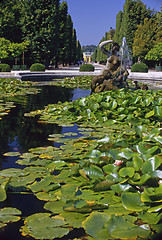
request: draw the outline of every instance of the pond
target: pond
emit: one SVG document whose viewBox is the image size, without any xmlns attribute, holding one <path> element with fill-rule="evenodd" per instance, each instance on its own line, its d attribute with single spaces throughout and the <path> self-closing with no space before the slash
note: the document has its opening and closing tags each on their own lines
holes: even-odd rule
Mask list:
<svg viewBox="0 0 162 240">
<path fill-rule="evenodd" d="M 73 90 L 60 87 L 46 85 L 40 87 L 41 90 L 39 94 L 35 95 L 19 96 L 8 99 L 6 100 L 15 102 L 16 107 L 10 110 L 12 111 L 0 121 L 0 169 L 15 168 L 21 168 L 22 166 L 15 163 L 18 157 L 6 157 L 2 155 L 6 152 L 11 152 L 18 151 L 23 153 L 34 147 L 45 146 L 53 146 L 59 147 L 59 143 L 54 143 L 47 140 L 49 134 L 71 132 L 77 133 L 77 126 L 75 125 L 72 127 L 61 127 L 56 124 L 43 124 L 39 122 L 37 117 L 33 118 L 24 117 L 24 113 L 39 109 L 43 109 L 47 105 L 51 103 L 56 103 L 59 101 L 63 102 L 68 101 L 72 101 L 90 94 L 90 90 L 76 89 Z M 8 194 L 8 197 L 6 201 L 0 203 L 0 208 L 7 207 L 13 207 L 17 208 L 22 211 L 24 217 L 40 211 L 42 212 L 43 208 L 44 202 L 36 199 L 33 195 L 25 194 L 27 195 L 19 194 Z M 22 220 L 17 223 L 10 224 L 4 229 L 0 231 L 0 240 L 8 240 L 10 239 L 15 240 L 26 239 L 19 233 L 19 229 L 23 222 Z M 27 238 L 30 239 L 34 238 Z"/>
</svg>

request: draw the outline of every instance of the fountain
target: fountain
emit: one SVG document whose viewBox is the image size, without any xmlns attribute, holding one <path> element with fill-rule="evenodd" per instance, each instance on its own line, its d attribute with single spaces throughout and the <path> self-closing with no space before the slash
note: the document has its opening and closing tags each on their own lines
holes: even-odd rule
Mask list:
<svg viewBox="0 0 162 240">
<path fill-rule="evenodd" d="M 129 53 L 128 46 L 126 42 L 126 38 L 124 37 L 122 41 L 122 43 L 121 48 L 117 43 L 112 40 L 102 41 L 104 42 L 100 43 L 99 48 L 103 53 L 107 55 L 107 61 L 106 65 L 102 70 L 100 75 L 96 76 L 92 79 L 91 87 L 91 91 L 96 93 L 109 90 L 116 89 L 125 88 L 129 88 L 127 81 L 127 78 L 129 74 L 126 67 L 131 65 L 130 55 Z M 105 49 L 104 46 L 111 43 L 112 47 L 111 51 Z"/>
</svg>

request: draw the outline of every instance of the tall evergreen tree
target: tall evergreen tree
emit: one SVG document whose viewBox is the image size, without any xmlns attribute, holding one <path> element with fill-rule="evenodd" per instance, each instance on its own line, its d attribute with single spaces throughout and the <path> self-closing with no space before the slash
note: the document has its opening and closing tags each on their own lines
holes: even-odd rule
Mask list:
<svg viewBox="0 0 162 240">
<path fill-rule="evenodd" d="M 68 9 L 67 2 L 63 1 L 61 4 L 60 9 L 60 39 L 59 43 L 60 55 L 60 60 L 63 66 L 64 66 L 65 62 L 66 50 L 67 32 L 66 29 Z"/>
<path fill-rule="evenodd" d="M 81 44 L 80 43 L 78 39 L 77 41 L 77 45 L 76 56 L 76 60 L 77 62 L 81 60 L 82 58 Z"/>
<path fill-rule="evenodd" d="M 59 36 L 59 14 L 60 0 L 22 0 L 21 3 L 22 9 L 21 7 L 22 15 L 22 25 L 23 35 L 25 40 L 29 40 L 31 44 L 31 50 L 35 61 L 40 61 L 41 63 L 44 59 L 48 65 L 50 61 L 54 56 L 55 61 L 55 65 L 57 66 L 58 58 Z"/>
<path fill-rule="evenodd" d="M 120 30 L 119 37 L 119 43 L 121 43 L 123 37 L 126 37 L 127 43 L 129 48 L 132 49 L 132 47 L 134 35 L 138 25 L 143 23 L 145 18 L 147 17 L 149 19 L 151 18 L 153 13 L 150 9 L 146 9 L 146 5 L 145 5 L 140 1 L 142 0 L 126 0 L 124 5 L 123 8 L 123 16 Z"/>
<path fill-rule="evenodd" d="M 72 61 L 75 65 L 76 61 L 77 47 L 77 40 L 76 31 L 77 30 L 73 29 L 72 42 Z"/>
<path fill-rule="evenodd" d="M 73 23 L 70 15 L 68 13 L 67 17 L 66 28 L 66 34 L 67 40 L 66 38 L 65 53 L 65 63 L 71 65 L 72 61 L 72 54 L 71 56 L 72 48 L 72 43 L 73 27 Z"/>
<path fill-rule="evenodd" d="M 20 22 L 20 16 L 21 18 L 20 9 L 20 1 L 18 0 L 1 0 L 0 3 L 0 37 L 3 37 L 13 42 L 21 42 L 22 40 L 22 34 Z"/>
<path fill-rule="evenodd" d="M 120 43 L 120 37 L 119 39 L 120 35 L 120 30 L 122 21 L 123 13 L 124 12 L 120 11 L 119 12 L 116 17 L 116 27 L 114 39 L 117 43 Z"/>
</svg>

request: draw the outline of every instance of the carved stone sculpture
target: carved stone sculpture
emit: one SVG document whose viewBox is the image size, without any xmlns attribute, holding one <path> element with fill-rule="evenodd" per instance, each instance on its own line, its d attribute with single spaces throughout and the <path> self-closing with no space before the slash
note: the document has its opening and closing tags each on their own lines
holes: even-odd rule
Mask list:
<svg viewBox="0 0 162 240">
<path fill-rule="evenodd" d="M 126 81 L 127 77 L 129 74 L 126 68 L 123 67 L 121 61 L 121 56 L 119 55 L 119 51 L 120 47 L 117 43 L 112 40 L 108 40 L 101 43 L 100 42 L 99 48 L 103 53 L 107 55 L 107 61 L 106 65 L 102 70 L 100 75 L 96 76 L 92 79 L 91 86 L 92 93 L 95 92 L 99 92 L 126 87 L 127 88 L 128 87 L 128 83 Z M 105 45 L 111 43 L 112 45 L 112 50 L 110 51 L 104 48 Z"/>
</svg>

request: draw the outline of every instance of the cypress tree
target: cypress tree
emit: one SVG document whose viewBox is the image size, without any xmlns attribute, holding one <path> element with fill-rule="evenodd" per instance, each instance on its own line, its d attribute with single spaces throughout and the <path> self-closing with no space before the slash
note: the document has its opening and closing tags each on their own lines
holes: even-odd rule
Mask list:
<svg viewBox="0 0 162 240">
<path fill-rule="evenodd" d="M 77 44 L 76 57 L 76 61 L 80 61 L 82 58 L 81 44 L 80 44 L 79 40 L 77 40 Z"/>
<path fill-rule="evenodd" d="M 124 12 L 120 11 L 119 12 L 116 17 L 116 27 L 114 39 L 117 43 L 120 43 L 119 36 L 120 38 L 120 30 L 122 21 L 123 13 Z"/>
<path fill-rule="evenodd" d="M 146 17 L 150 19 L 152 17 L 153 13 L 150 9 L 147 10 L 145 5 L 140 1 L 142 0 L 126 0 L 124 5 L 123 8 L 123 16 L 121 25 L 120 29 L 119 38 L 119 43 L 121 43 L 123 37 L 126 37 L 127 42 L 129 49 L 132 49 L 133 39 L 136 31 L 139 24 L 143 24 L 144 20 Z"/>
<path fill-rule="evenodd" d="M 76 62 L 77 48 L 77 40 L 76 31 L 77 30 L 73 29 L 72 42 L 72 61 L 74 65 Z"/>
<path fill-rule="evenodd" d="M 65 62 L 67 66 L 67 64 L 71 65 L 72 61 L 72 57 L 71 53 L 72 49 L 72 41 L 73 27 L 73 23 L 70 15 L 68 13 L 67 17 L 66 28 L 66 38 L 65 53 Z"/>
<path fill-rule="evenodd" d="M 65 62 L 66 50 L 67 32 L 66 29 L 67 23 L 67 19 L 68 9 L 67 2 L 63 1 L 60 7 L 60 39 L 59 43 L 60 55 L 59 57 L 62 64 L 64 67 Z"/>
</svg>

